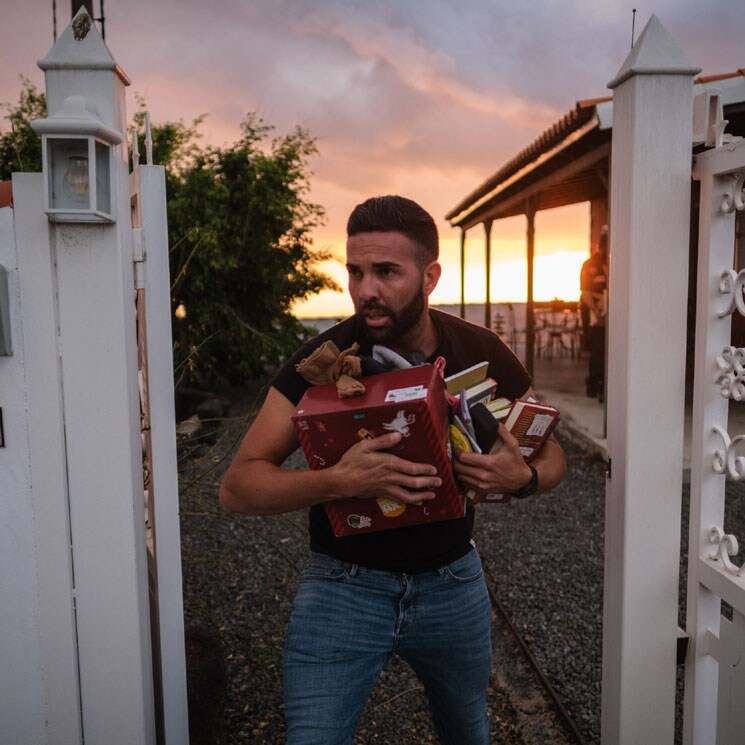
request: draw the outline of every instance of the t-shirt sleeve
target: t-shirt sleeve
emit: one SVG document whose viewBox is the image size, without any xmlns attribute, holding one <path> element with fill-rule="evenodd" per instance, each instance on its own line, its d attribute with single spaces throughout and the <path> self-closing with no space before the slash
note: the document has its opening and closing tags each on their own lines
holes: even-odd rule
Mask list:
<svg viewBox="0 0 745 745">
<path fill-rule="evenodd" d="M 497 382 L 497 395 L 513 400 L 524 395 L 532 385 L 531 377 L 521 362 L 506 343 L 499 337 L 495 335 L 494 350 L 490 366 L 490 374 Z"/>
<path fill-rule="evenodd" d="M 530 376 L 521 362 L 500 336 L 491 330 L 444 312 L 436 312 L 432 315 L 437 324 L 440 337 L 440 346 L 437 351 L 444 356 L 447 364 L 446 375 L 450 375 L 485 360 L 489 363 L 488 375 L 498 382 L 496 394 L 513 400 L 525 394 L 532 385 Z"/>
<path fill-rule="evenodd" d="M 320 344 L 317 337 L 302 345 L 295 353 L 277 372 L 271 382 L 271 386 L 275 388 L 295 405 L 299 403 L 303 395 L 310 385 L 296 370 L 296 365 L 311 354 Z"/>
</svg>

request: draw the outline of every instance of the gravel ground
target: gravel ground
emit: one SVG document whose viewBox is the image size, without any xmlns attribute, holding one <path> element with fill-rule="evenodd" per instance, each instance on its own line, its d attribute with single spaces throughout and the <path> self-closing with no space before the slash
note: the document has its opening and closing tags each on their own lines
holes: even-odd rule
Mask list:
<svg viewBox="0 0 745 745">
<path fill-rule="evenodd" d="M 192 744 L 284 743 L 281 679 L 282 643 L 297 579 L 307 548 L 304 512 L 266 519 L 223 514 L 217 499 L 217 484 L 226 464 L 226 455 L 245 429 L 247 417 L 235 417 L 215 446 L 198 448 L 197 457 L 184 459 L 181 528 Z M 600 710 L 604 528 L 604 465 L 600 457 L 560 428 L 557 433 L 567 453 L 569 470 L 567 480 L 548 495 L 502 505 L 481 506 L 477 517 L 476 540 L 495 594 L 588 745 L 600 743 Z M 494 617 L 495 665 L 489 697 L 494 743 L 557 745 L 575 742 L 537 681 L 502 617 Z M 379 679 L 360 724 L 354 744 L 408 745 L 435 742 L 421 686 L 406 665 L 395 658 Z M 736 520 L 745 525 L 743 506 L 724 523 L 737 535 Z M 289 465 L 303 467 L 303 457 L 296 453 Z M 243 412 L 250 410 L 251 396 L 239 408 Z"/>
</svg>

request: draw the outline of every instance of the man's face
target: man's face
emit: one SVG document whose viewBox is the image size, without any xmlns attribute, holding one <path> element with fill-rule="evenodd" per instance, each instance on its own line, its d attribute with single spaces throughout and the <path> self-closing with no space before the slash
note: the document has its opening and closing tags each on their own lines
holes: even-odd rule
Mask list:
<svg viewBox="0 0 745 745">
<path fill-rule="evenodd" d="M 372 342 L 396 347 L 401 343 L 411 342 L 415 345 L 417 332 L 426 319 L 427 299 L 439 277 L 439 265 L 436 261 L 422 269 L 416 260 L 416 244 L 404 235 L 393 232 L 364 233 L 349 237 L 347 243 L 347 268 L 349 276 L 348 287 L 358 317 Z"/>
</svg>

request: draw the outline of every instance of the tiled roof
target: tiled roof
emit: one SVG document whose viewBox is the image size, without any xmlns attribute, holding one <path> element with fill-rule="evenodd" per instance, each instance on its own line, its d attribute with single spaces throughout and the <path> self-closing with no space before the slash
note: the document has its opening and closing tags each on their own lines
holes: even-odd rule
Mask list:
<svg viewBox="0 0 745 745">
<path fill-rule="evenodd" d="M 520 152 L 464 199 L 444 217 L 449 220 L 455 217 L 492 190 L 501 182 L 518 171 L 541 153 L 549 150 L 570 133 L 590 120 L 594 113 L 594 104 L 586 105 L 579 101 L 575 108 L 542 134 L 526 148 Z"/>
</svg>

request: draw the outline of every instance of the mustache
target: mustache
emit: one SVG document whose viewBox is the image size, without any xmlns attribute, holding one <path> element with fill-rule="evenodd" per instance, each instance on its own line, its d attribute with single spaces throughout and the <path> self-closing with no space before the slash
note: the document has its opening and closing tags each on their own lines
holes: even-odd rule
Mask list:
<svg viewBox="0 0 745 745">
<path fill-rule="evenodd" d="M 363 313 L 367 311 L 376 311 L 384 313 L 390 315 L 390 309 L 383 303 L 375 299 L 371 299 L 363 302 L 360 306 L 358 312 Z"/>
</svg>

